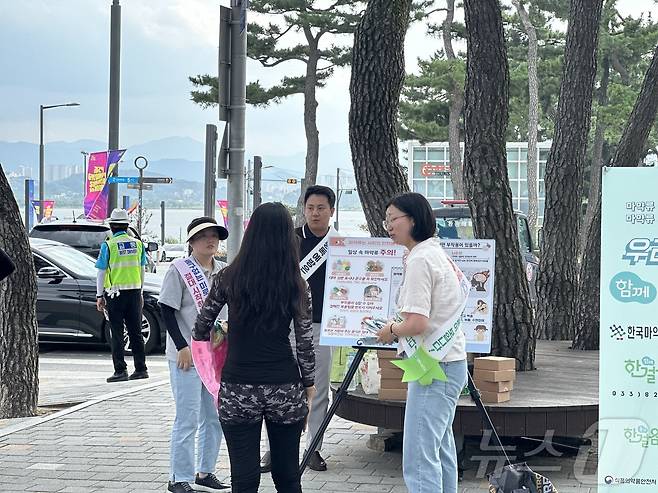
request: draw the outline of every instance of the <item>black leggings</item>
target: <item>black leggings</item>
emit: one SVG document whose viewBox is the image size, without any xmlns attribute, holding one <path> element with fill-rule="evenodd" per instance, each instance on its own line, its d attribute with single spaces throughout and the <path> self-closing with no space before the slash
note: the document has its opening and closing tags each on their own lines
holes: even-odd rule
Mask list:
<svg viewBox="0 0 658 493">
<path fill-rule="evenodd" d="M 272 465 L 272 476 L 277 493 L 301 493 L 301 479 L 299 471 L 299 445 L 307 411 L 306 394 L 301 383 L 278 385 L 257 385 L 235 384 L 222 382 L 219 395 L 219 416 L 229 453 L 231 467 L 232 489 L 233 493 L 257 493 L 260 481 L 260 442 L 263 419 L 267 429 L 270 445 Z"/>
<path fill-rule="evenodd" d="M 257 493 L 260 481 L 260 448 L 262 421 L 254 423 L 230 424 L 222 422 L 222 428 L 229 453 L 231 467 L 232 493 Z M 299 443 L 304 424 L 304 420 L 293 424 L 279 424 L 265 420 L 270 444 L 272 467 L 272 477 L 277 493 L 302 493 L 301 478 L 299 472 Z"/>
</svg>

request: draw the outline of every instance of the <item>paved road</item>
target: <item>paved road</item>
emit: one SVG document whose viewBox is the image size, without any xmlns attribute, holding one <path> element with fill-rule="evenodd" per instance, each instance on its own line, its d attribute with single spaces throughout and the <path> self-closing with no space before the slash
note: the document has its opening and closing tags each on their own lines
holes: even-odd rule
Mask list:
<svg viewBox="0 0 658 493">
<path fill-rule="evenodd" d="M 49 343 L 40 345 L 39 366 L 40 387 L 39 400 L 39 406 L 47 406 L 58 407 L 69 404 L 83 402 L 108 393 L 131 388 L 144 384 L 146 381 L 139 381 L 119 382 L 111 384 L 106 383 L 106 378 L 113 374 L 113 368 L 109 349 L 101 345 L 80 346 L 73 344 L 61 344 Z M 168 380 L 169 376 L 167 363 L 163 354 L 153 354 L 147 356 L 147 362 L 150 378 L 147 382 Z M 132 356 L 126 356 L 129 372 L 133 371 Z"/>
</svg>

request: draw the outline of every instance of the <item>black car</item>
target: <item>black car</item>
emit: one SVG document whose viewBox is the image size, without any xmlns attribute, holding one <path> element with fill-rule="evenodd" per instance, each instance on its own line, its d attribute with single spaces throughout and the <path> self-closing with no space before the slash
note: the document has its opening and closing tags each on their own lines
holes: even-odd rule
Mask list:
<svg viewBox="0 0 658 493">
<path fill-rule="evenodd" d="M 82 220 L 70 222 L 62 221 L 55 221 L 37 224 L 33 228 L 28 235 L 32 238 L 40 238 L 47 239 L 68 245 L 96 259 L 100 252 L 101 245 L 111 234 L 111 228 L 106 224 Z M 154 242 L 144 243 L 147 254 L 147 259 L 146 272 L 156 273 L 156 266 L 148 252 L 158 251 L 158 245 Z M 132 236 L 141 240 L 140 236 L 134 228 L 128 227 L 128 233 Z"/>
<path fill-rule="evenodd" d="M 37 311 L 39 339 L 43 341 L 76 341 L 90 343 L 110 343 L 110 325 L 96 308 L 96 276 L 95 259 L 67 245 L 54 241 L 35 238 L 29 238 L 38 282 Z M 166 339 L 164 326 L 158 304 L 158 300 L 162 278 L 157 275 L 146 273 L 143 292 L 144 298 L 144 306 L 142 322 L 142 332 L 147 353 L 161 349 Z M 124 337 L 129 351 L 127 332 Z"/>
</svg>

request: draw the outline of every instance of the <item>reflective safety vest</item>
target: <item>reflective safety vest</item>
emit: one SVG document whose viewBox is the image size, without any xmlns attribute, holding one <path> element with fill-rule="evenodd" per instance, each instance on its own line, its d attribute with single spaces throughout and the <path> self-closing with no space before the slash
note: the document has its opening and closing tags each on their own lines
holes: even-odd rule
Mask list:
<svg viewBox="0 0 658 493">
<path fill-rule="evenodd" d="M 105 279 L 104 286 L 107 290 L 112 287 L 122 290 L 135 289 L 142 289 L 142 283 L 141 273 L 142 269 L 141 262 L 144 246 L 142 242 L 130 236 L 126 232 L 107 240 L 106 243 L 109 249 L 109 263 Z"/>
</svg>

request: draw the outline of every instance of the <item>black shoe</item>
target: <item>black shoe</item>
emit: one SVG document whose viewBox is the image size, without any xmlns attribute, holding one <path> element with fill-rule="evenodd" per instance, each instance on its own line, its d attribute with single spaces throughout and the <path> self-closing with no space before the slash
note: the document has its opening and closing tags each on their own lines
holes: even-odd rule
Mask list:
<svg viewBox="0 0 658 493">
<path fill-rule="evenodd" d="M 225 484 L 221 483 L 214 474 L 210 473 L 205 478 L 201 479 L 197 473 L 193 489 L 196 491 L 203 491 L 213 493 L 223 490 L 230 489 L 230 486 Z"/>
<path fill-rule="evenodd" d="M 272 468 L 271 459 L 271 455 L 270 451 L 267 451 L 263 456 L 261 459 L 260 464 L 260 469 L 261 473 L 265 473 L 270 472 Z"/>
<path fill-rule="evenodd" d="M 188 482 L 173 482 L 169 481 L 168 484 L 167 491 L 174 493 L 183 493 L 194 492 L 194 490 Z"/>
<path fill-rule="evenodd" d="M 122 381 L 126 381 L 129 379 L 128 375 L 126 371 L 122 372 L 115 372 L 112 376 L 107 378 L 106 381 L 108 383 L 118 382 Z"/>
<path fill-rule="evenodd" d="M 311 455 L 307 464 L 309 468 L 315 471 L 327 471 L 327 466 L 325 460 L 323 459 L 318 451 L 314 451 Z"/>
<path fill-rule="evenodd" d="M 131 374 L 128 378 L 129 380 L 148 379 L 149 375 L 147 371 L 143 370 L 144 371 L 136 371 Z"/>
</svg>

